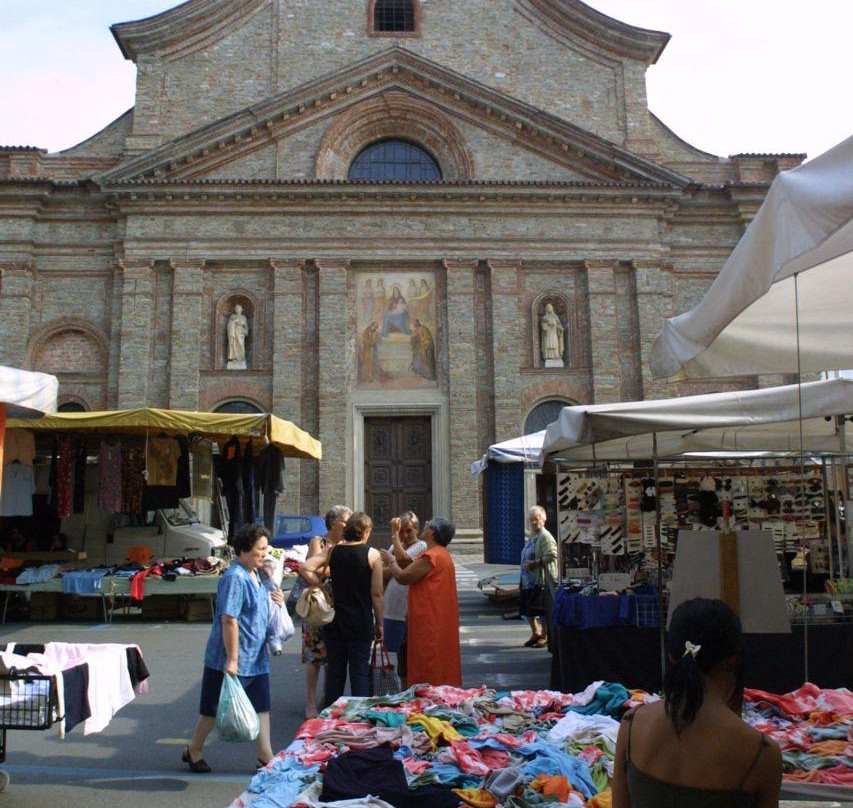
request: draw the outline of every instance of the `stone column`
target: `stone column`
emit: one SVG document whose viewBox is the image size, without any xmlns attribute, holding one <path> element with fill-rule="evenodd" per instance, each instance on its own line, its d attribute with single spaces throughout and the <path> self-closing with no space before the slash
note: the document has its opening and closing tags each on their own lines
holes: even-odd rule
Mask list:
<svg viewBox="0 0 853 808">
<path fill-rule="evenodd" d="M 587 272 L 594 404 L 617 402 L 621 400 L 621 375 L 618 351 L 619 339 L 615 277 L 616 261 L 585 261 Z"/>
<path fill-rule="evenodd" d="M 169 378 L 169 406 L 173 409 L 194 411 L 198 409 L 200 380 L 200 365 L 204 259 L 181 260 L 174 259 L 170 262 L 174 273 L 172 296 L 172 312 Z"/>
<path fill-rule="evenodd" d="M 499 442 L 520 435 L 523 428 L 519 406 L 518 381 L 520 362 L 520 352 L 524 343 L 518 304 L 519 279 L 522 263 L 520 259 L 502 260 L 489 258 L 488 263 L 491 279 L 492 315 L 492 330 L 494 379 L 495 440 Z"/>
<path fill-rule="evenodd" d="M 651 352 L 655 340 L 662 329 L 667 318 L 673 315 L 673 300 L 672 275 L 668 268 L 656 262 L 634 261 L 639 319 L 640 355 L 644 398 L 651 399 L 669 397 L 676 394 L 675 386 L 664 380 L 653 380 L 650 367 Z"/>
<path fill-rule="evenodd" d="M 477 441 L 477 422 L 478 418 L 476 384 L 478 363 L 473 311 L 475 304 L 475 275 L 478 265 L 476 260 L 445 259 L 447 298 L 447 343 L 449 396 L 451 504 L 450 518 L 455 522 L 460 537 L 481 535 L 478 484 L 470 472 L 470 464 L 483 452 Z"/>
<path fill-rule="evenodd" d="M 319 301 L 318 336 L 319 380 L 319 435 L 323 448 L 323 459 L 319 466 L 319 505 L 321 514 L 332 505 L 342 503 L 346 495 L 346 473 L 347 453 L 346 436 L 348 380 L 351 368 L 348 325 L 351 306 L 348 299 L 347 282 L 350 259 L 323 259 L 315 261 L 318 269 Z"/>
<path fill-rule="evenodd" d="M 270 259 L 273 282 L 272 413 L 301 426 L 301 407 L 303 387 L 303 366 L 302 359 L 304 339 L 303 295 L 303 274 L 306 261 L 299 259 Z M 279 507 L 287 513 L 300 513 L 301 468 L 303 461 L 288 458 L 285 462 L 286 476 L 286 485 L 284 493 L 279 500 Z"/>
<path fill-rule="evenodd" d="M 121 333 L 121 352 L 119 360 L 118 407 L 124 409 L 143 407 L 147 406 L 151 370 L 153 322 L 153 298 L 154 282 L 153 271 L 154 261 L 147 259 L 124 259 L 119 262 L 122 272 L 122 285 L 121 304 L 122 310 Z"/>
<path fill-rule="evenodd" d="M 31 320 L 33 277 L 33 265 L 29 262 L 0 262 L 0 363 L 19 368 L 27 368 L 27 351 Z"/>
</svg>

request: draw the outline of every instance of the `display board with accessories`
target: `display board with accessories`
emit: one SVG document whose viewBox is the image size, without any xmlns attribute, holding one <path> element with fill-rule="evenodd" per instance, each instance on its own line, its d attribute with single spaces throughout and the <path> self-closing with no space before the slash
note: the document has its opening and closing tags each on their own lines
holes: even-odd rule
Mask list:
<svg viewBox="0 0 853 808">
<path fill-rule="evenodd" d="M 593 577 L 600 571 L 639 571 L 657 566 L 658 528 L 664 567 L 668 566 L 674 554 L 679 530 L 723 530 L 724 510 L 730 514 L 730 523 L 735 530 L 766 530 L 772 532 L 775 548 L 788 573 L 798 570 L 798 553 L 811 574 L 833 573 L 829 528 L 835 520 L 833 499 L 827 497 L 823 466 L 813 465 L 803 468 L 775 463 L 771 465 L 736 465 L 712 467 L 686 464 L 661 466 L 656 478 L 651 468 L 611 467 L 557 472 L 558 529 L 564 581 L 577 577 L 577 568 L 585 566 Z"/>
</svg>

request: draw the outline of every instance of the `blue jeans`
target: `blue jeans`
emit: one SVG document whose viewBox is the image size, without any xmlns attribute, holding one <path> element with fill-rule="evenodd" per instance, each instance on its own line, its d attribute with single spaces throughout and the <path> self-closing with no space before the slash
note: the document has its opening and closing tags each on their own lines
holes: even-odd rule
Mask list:
<svg viewBox="0 0 853 808">
<path fill-rule="evenodd" d="M 349 674 L 351 696 L 370 696 L 370 681 L 369 660 L 372 640 L 352 639 L 336 629 L 332 626 L 328 626 L 323 634 L 327 653 L 325 691 L 325 706 L 330 705 L 344 693 L 348 670 Z"/>
</svg>

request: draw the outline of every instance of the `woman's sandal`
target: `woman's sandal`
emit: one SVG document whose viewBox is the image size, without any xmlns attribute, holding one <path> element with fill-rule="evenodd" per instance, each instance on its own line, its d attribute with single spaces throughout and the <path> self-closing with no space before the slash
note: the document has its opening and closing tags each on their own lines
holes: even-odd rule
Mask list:
<svg viewBox="0 0 853 808">
<path fill-rule="evenodd" d="M 195 761 L 191 758 L 188 745 L 186 745 L 182 755 L 182 761 L 188 764 L 188 765 L 192 773 L 207 773 L 211 772 L 211 768 L 207 763 L 203 757 Z"/>
<path fill-rule="evenodd" d="M 271 759 L 265 762 L 260 759 L 261 758 L 256 758 L 256 765 L 255 767 L 256 771 L 257 771 L 267 766 Z"/>
<path fill-rule="evenodd" d="M 533 634 L 524 644 L 523 642 L 523 647 L 535 647 L 537 643 L 541 640 L 541 635 Z"/>
<path fill-rule="evenodd" d="M 546 637 L 541 637 L 531 646 L 534 648 L 542 648 L 547 647 L 548 641 Z"/>
</svg>

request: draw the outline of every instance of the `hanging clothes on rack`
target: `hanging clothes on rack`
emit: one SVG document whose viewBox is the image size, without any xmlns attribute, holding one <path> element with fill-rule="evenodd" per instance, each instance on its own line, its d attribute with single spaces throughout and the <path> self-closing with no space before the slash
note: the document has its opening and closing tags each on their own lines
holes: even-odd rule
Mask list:
<svg viewBox="0 0 853 808">
<path fill-rule="evenodd" d="M 33 467 L 25 465 L 16 460 L 2 467 L 2 489 L 0 489 L 0 517 L 33 516 L 33 504 L 32 497 L 36 490 Z"/>
<path fill-rule="evenodd" d="M 241 462 L 242 456 L 238 439 L 234 437 L 222 447 L 218 462 L 218 475 L 222 483 L 222 493 L 227 503 L 229 514 L 229 536 L 234 536 L 236 528 L 244 523 L 242 508 L 243 504 Z"/>
<path fill-rule="evenodd" d="M 98 505 L 101 510 L 110 513 L 120 513 L 122 509 L 122 454 L 121 443 L 118 439 L 103 437 L 100 442 L 99 457 Z"/>
<path fill-rule="evenodd" d="M 263 497 L 263 520 L 266 527 L 274 534 L 275 528 L 275 519 L 277 500 L 285 488 L 285 479 L 284 474 L 285 466 L 283 453 L 276 447 L 271 445 L 264 448 L 258 456 L 256 462 L 256 484 Z"/>
<path fill-rule="evenodd" d="M 122 478 L 122 513 L 136 515 L 142 511 L 142 494 L 145 482 L 145 452 L 144 441 L 140 439 L 127 439 L 122 441 L 121 446 Z"/>
<path fill-rule="evenodd" d="M 85 512 L 86 485 L 85 483 L 87 454 L 87 442 L 85 436 L 77 436 L 74 440 L 73 483 L 73 490 L 72 511 L 76 514 L 81 514 Z"/>
<path fill-rule="evenodd" d="M 57 439 L 57 459 L 56 476 L 54 481 L 56 502 L 56 516 L 62 518 L 70 515 L 72 511 L 72 482 L 74 458 L 74 453 L 71 436 L 61 434 Z"/>
<path fill-rule="evenodd" d="M 255 487 L 254 467 L 253 450 L 251 442 L 248 442 L 243 450 L 241 458 L 241 481 L 243 501 L 243 514 L 245 523 L 254 523 L 257 511 L 257 493 Z"/>
<path fill-rule="evenodd" d="M 179 508 L 179 497 L 189 495 L 189 454 L 188 443 L 183 436 L 175 438 L 162 436 L 155 438 L 149 438 L 147 452 L 147 462 L 148 476 L 142 499 L 142 507 L 144 511 L 173 508 Z"/>
</svg>

